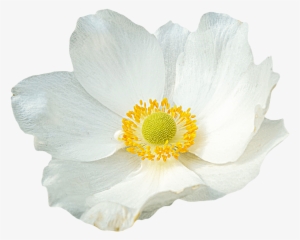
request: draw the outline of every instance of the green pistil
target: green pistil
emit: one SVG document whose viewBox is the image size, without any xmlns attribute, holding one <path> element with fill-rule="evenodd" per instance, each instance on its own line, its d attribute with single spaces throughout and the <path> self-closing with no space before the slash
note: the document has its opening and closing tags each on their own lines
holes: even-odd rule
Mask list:
<svg viewBox="0 0 300 240">
<path fill-rule="evenodd" d="M 166 113 L 162 112 L 156 112 L 147 117 L 144 121 L 142 128 L 142 133 L 144 138 L 150 143 L 158 145 L 164 144 L 167 140 L 169 141 L 175 136 L 176 132 L 176 124 L 174 120 L 171 116 Z"/>
</svg>

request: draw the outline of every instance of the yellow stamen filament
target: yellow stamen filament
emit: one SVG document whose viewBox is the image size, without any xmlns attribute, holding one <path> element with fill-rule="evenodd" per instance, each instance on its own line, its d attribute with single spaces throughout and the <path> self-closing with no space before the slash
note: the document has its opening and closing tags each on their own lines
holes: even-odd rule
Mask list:
<svg viewBox="0 0 300 240">
<path fill-rule="evenodd" d="M 190 113 L 190 108 L 183 112 L 181 105 L 180 107 L 175 106 L 171 107 L 166 97 L 159 103 L 155 100 L 149 99 L 149 105 L 141 100 L 134 107 L 132 111 L 127 112 L 127 118 L 123 118 L 122 122 L 123 135 L 119 138 L 123 140 L 126 146 L 126 150 L 131 153 L 136 154 L 141 157 L 142 160 L 146 159 L 151 160 L 161 160 L 165 161 L 171 157 L 178 159 L 180 153 L 187 152 L 189 147 L 193 145 L 196 134 L 198 128 L 196 124 L 195 116 Z"/>
</svg>

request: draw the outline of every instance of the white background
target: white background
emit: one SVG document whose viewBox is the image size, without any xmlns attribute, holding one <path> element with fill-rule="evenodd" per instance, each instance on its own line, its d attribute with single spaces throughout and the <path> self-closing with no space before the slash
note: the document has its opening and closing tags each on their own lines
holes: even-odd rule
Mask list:
<svg viewBox="0 0 300 240">
<path fill-rule="evenodd" d="M 234 2 L 172 1 L 149 2 L 117 1 L 50 1 L 22 1 L 18 2 L 8 1 L 1 3 L 1 155 L 1 238 L 6 239 L 294 239 L 299 238 L 299 121 L 299 3 L 286 1 L 278 2 Z M 262 166 L 260 175 L 242 190 L 215 201 L 191 203 L 177 200 L 171 207 L 162 208 L 149 220 L 137 221 L 133 227 L 123 232 L 112 232 L 102 231 L 78 220 L 62 209 L 48 207 L 46 190 L 41 184 L 42 171 L 51 158 L 47 153 L 34 151 L 33 137 L 22 132 L 13 116 L 10 103 L 10 89 L 21 80 L 33 75 L 63 70 L 73 71 L 69 55 L 69 38 L 79 17 L 90 14 L 107 7 L 124 15 L 153 33 L 160 26 L 170 20 L 178 23 L 192 31 L 196 29 L 201 16 L 208 11 L 223 12 L 249 24 L 249 41 L 253 51 L 255 62 L 259 63 L 268 56 L 273 56 L 274 71 L 280 73 L 281 78 L 272 95 L 271 104 L 267 117 L 271 119 L 285 119 L 285 124 L 290 134 L 288 138 L 269 153 Z"/>
</svg>

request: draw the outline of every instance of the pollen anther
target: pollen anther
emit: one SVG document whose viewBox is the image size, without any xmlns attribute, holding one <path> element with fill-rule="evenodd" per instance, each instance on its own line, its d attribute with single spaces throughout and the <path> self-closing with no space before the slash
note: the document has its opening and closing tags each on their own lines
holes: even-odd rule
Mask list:
<svg viewBox="0 0 300 240">
<path fill-rule="evenodd" d="M 126 115 L 129 118 L 123 118 L 122 135 L 121 140 L 125 143 L 127 152 L 139 155 L 143 161 L 144 159 L 153 160 L 161 160 L 165 161 L 171 157 L 178 159 L 180 153 L 187 152 L 189 147 L 193 145 L 196 134 L 198 128 L 196 124 L 195 116 L 190 113 L 191 109 L 190 108 L 185 111 L 183 111 L 181 106 L 177 107 L 177 106 L 170 107 L 169 101 L 165 97 L 160 104 L 155 100 L 149 99 L 149 105 L 141 100 L 134 106 L 132 111 L 128 111 Z"/>
</svg>

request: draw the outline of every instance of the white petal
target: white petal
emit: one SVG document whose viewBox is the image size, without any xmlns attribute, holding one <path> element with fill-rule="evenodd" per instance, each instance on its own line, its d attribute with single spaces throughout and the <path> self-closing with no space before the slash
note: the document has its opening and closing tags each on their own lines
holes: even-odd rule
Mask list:
<svg viewBox="0 0 300 240">
<path fill-rule="evenodd" d="M 132 209 L 113 202 L 101 202 L 93 207 L 88 211 L 82 215 L 81 220 L 85 222 L 95 226 L 100 229 L 105 230 L 118 231 L 126 229 L 132 226 L 135 221 L 139 218 L 139 209 Z"/>
<path fill-rule="evenodd" d="M 114 139 L 114 133 L 121 128 L 121 117 L 109 110 L 91 97 L 73 77 L 73 73 L 63 72 L 52 73 L 35 76 L 25 79 L 12 89 L 13 94 L 12 101 L 12 105 L 15 116 L 22 130 L 35 136 L 35 146 L 37 150 L 42 150 L 51 154 L 54 158 L 58 158 L 66 160 L 89 161 L 97 160 L 110 155 L 120 148 L 120 143 Z"/>
<path fill-rule="evenodd" d="M 190 187 L 185 188 L 182 192 L 178 193 L 170 191 L 161 192 L 148 199 L 146 203 L 143 205 L 141 214 L 139 218 L 140 219 L 145 219 L 150 217 L 160 208 L 164 206 L 168 206 L 172 204 L 175 200 L 179 199 L 183 199 L 185 200 L 191 197 L 188 196 L 193 196 L 197 195 L 199 189 L 207 188 L 206 186 L 202 185 L 204 181 L 200 180 L 199 183 L 201 185 L 197 185 Z M 203 193 L 202 196 L 203 198 Z"/>
<path fill-rule="evenodd" d="M 167 162 L 159 161 L 153 161 L 144 160 L 142 164 L 141 168 L 127 177 L 124 181 L 107 190 L 100 193 L 96 194 L 88 200 L 88 203 L 92 208 L 83 215 L 82 219 L 90 223 L 94 224 L 92 219 L 99 219 L 96 215 L 102 216 L 105 209 L 104 207 L 106 203 L 111 202 L 117 204 L 118 208 L 125 209 L 132 214 L 125 214 L 132 219 L 123 219 L 125 225 L 117 226 L 120 230 L 127 228 L 130 221 L 131 225 L 134 221 L 134 218 L 138 218 L 137 214 L 141 214 L 141 218 L 149 217 L 159 208 L 166 205 L 170 205 L 175 199 L 182 198 L 189 194 L 201 184 L 202 180 L 194 173 L 186 168 L 177 160 L 168 160 Z M 118 222 L 117 220 L 120 214 L 118 211 L 112 210 L 110 214 L 115 214 L 113 222 Z M 98 221 L 97 225 L 102 226 Z"/>
<path fill-rule="evenodd" d="M 271 91 L 279 79 L 279 75 L 272 72 L 272 62 L 270 57 L 259 66 L 254 65 L 250 47 L 247 40 L 247 25 L 222 14 L 209 13 L 203 16 L 197 31 L 189 35 L 184 53 L 180 55 L 177 63 L 178 75 L 174 97 L 174 101 L 185 108 L 191 107 L 193 113 L 197 115 L 197 122 L 199 129 L 195 143 L 189 150 L 208 162 L 223 163 L 236 161 L 243 152 L 254 135 L 259 128 L 268 107 L 268 101 Z"/>
<path fill-rule="evenodd" d="M 140 167 L 141 161 L 135 156 L 123 150 L 120 150 L 113 155 L 107 158 L 91 162 L 78 162 L 59 160 L 53 159 L 55 160 L 50 161 L 49 165 L 45 168 L 43 178 L 43 185 L 47 187 L 49 198 L 49 204 L 52 206 L 58 206 L 65 209 L 78 218 L 80 218 L 83 212 L 87 210 L 85 203 L 87 198 L 96 193 L 106 190 L 125 179 L 131 172 L 135 171 Z"/>
<path fill-rule="evenodd" d="M 175 200 L 191 194 L 195 191 L 195 187 L 188 187 L 179 193 L 175 193 L 171 191 L 163 192 L 157 194 L 150 198 L 144 205 L 141 209 L 137 208 L 130 208 L 115 202 L 101 202 L 97 204 L 83 214 L 81 218 L 83 221 L 104 230 L 112 230 L 117 231 L 124 230 L 132 226 L 137 219 L 141 219 L 141 220 L 149 218 L 161 207 L 171 205 Z"/>
<path fill-rule="evenodd" d="M 214 200 L 222 197 L 226 195 L 226 194 L 219 192 L 215 190 L 204 184 L 203 185 L 199 185 L 201 186 L 195 190 L 190 194 L 183 197 L 182 200 L 194 202 L 195 201 L 203 201 Z"/>
<path fill-rule="evenodd" d="M 177 24 L 171 23 L 173 22 L 168 22 L 168 23 L 159 28 L 156 32 L 155 35 L 157 38 L 163 51 L 165 67 L 165 73 L 166 79 L 164 91 L 164 97 L 167 97 L 170 103 L 172 102 L 174 88 L 176 75 L 176 62 L 178 57 L 181 52 L 183 52 L 186 40 L 190 32 L 186 29 Z"/>
<path fill-rule="evenodd" d="M 94 15 L 90 15 L 79 19 L 75 30 L 71 38 L 70 47 L 70 53 L 74 68 L 74 72 L 79 81 L 86 90 L 90 94 L 110 109 L 123 116 L 141 99 L 147 102 L 150 98 L 160 100 L 163 95 L 165 79 L 165 72 L 162 51 L 157 40 L 154 35 L 149 34 L 144 28 L 135 24 L 125 17 L 115 12 L 108 10 L 103 10 Z"/>
<path fill-rule="evenodd" d="M 265 119 L 256 135 L 252 139 L 242 156 L 234 163 L 220 164 L 213 164 L 204 161 L 191 154 L 186 154 L 180 155 L 180 161 L 187 167 L 199 175 L 206 185 L 219 192 L 226 194 L 236 191 L 244 187 L 249 182 L 255 178 L 258 174 L 262 163 L 265 157 L 270 150 L 286 138 L 288 134 L 285 128 L 282 120 L 273 121 Z"/>
</svg>

